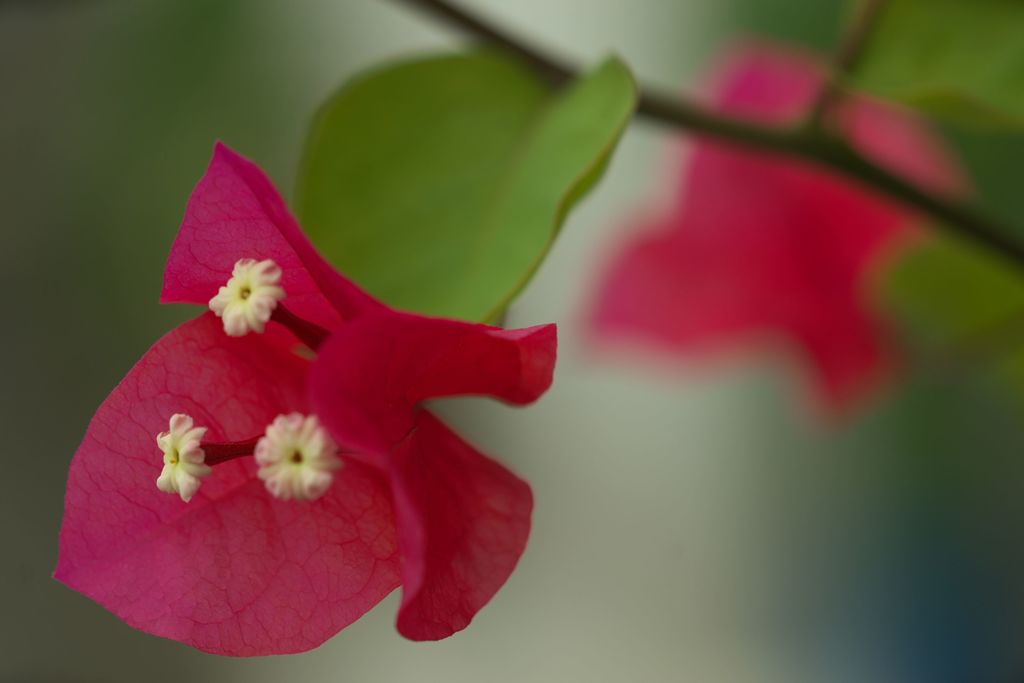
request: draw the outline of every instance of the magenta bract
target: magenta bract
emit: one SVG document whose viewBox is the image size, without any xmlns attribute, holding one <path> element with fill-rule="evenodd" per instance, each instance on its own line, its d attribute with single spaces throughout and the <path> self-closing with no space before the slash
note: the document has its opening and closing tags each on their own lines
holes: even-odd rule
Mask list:
<svg viewBox="0 0 1024 683">
<path fill-rule="evenodd" d="M 811 363 L 824 404 L 836 409 L 860 395 L 890 363 L 882 326 L 869 307 L 867 285 L 886 252 L 908 242 L 916 217 L 907 210 L 810 164 L 709 140 L 697 140 L 688 151 L 679 193 L 666 214 L 642 221 L 604 275 L 591 321 L 601 340 L 642 345 L 688 355 L 702 354 L 754 338 L 777 335 L 792 345 Z M 714 108 L 725 113 L 768 123 L 797 125 L 818 92 L 823 80 L 814 59 L 796 53 L 757 46 L 738 51 L 714 79 Z M 911 113 L 862 98 L 845 100 L 835 119 L 858 150 L 880 163 L 931 188 L 954 190 L 963 185 L 939 140 Z"/>
<path fill-rule="evenodd" d="M 396 587 L 404 587 L 397 629 L 409 639 L 441 639 L 465 627 L 510 575 L 527 542 L 532 504 L 529 485 L 463 441 L 422 406 L 426 399 L 464 394 L 487 395 L 518 405 L 534 401 L 550 386 L 557 347 L 554 325 L 512 330 L 396 312 L 371 297 L 331 268 L 308 242 L 265 175 L 251 163 L 219 144 L 207 171 L 193 193 L 166 268 L 162 301 L 207 304 L 240 258 L 273 259 L 280 267 L 289 310 L 330 333 L 313 357 L 287 328 L 271 323 L 264 333 L 228 338 L 218 318 L 208 312 L 163 336 L 139 361 L 99 408 L 70 467 L 56 577 L 142 630 L 223 655 L 258 655 L 297 652 L 313 648 L 358 618 Z M 217 464 L 189 503 L 160 493 L 154 485 L 162 460 L 153 438 L 177 411 L 190 414 L 213 441 L 236 442 L 260 433 L 278 414 L 316 413 L 339 446 L 345 463 L 325 495 L 313 501 L 280 501 L 267 493 L 250 457 Z"/>
</svg>

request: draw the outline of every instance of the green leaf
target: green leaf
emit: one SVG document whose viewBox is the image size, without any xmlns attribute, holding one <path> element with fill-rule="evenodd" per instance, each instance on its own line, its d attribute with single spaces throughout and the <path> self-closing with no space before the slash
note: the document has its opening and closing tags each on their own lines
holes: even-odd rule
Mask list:
<svg viewBox="0 0 1024 683">
<path fill-rule="evenodd" d="M 949 349 L 970 342 L 1015 320 L 1024 320 L 1024 280 L 1016 269 L 976 246 L 947 236 L 933 235 L 924 243 L 907 251 L 888 271 L 883 287 L 884 305 L 920 342 L 942 349 Z"/>
<path fill-rule="evenodd" d="M 1020 0 L 890 0 L 880 17 L 852 82 L 880 96 L 902 101 L 951 120 L 985 126 L 1024 126 L 1024 3 Z"/>
<path fill-rule="evenodd" d="M 948 237 L 933 236 L 929 241 L 905 253 L 887 273 L 883 286 L 884 305 L 909 335 L 909 339 L 924 355 L 925 367 L 933 369 L 983 371 L 983 376 L 993 379 L 1024 408 L 1024 278 L 1016 268 L 971 244 Z"/>
<path fill-rule="evenodd" d="M 636 87 L 626 66 L 613 57 L 560 92 L 552 92 L 521 65 L 496 54 L 482 52 L 410 62 L 380 70 L 349 83 L 325 104 L 312 127 L 300 172 L 296 207 L 304 227 L 333 264 L 388 304 L 407 310 L 475 321 L 495 321 L 541 264 L 570 208 L 598 181 L 635 107 Z"/>
</svg>

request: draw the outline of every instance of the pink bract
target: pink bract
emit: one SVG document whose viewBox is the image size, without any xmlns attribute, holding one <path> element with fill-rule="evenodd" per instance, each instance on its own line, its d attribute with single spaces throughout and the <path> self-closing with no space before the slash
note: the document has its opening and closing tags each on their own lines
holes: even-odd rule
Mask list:
<svg viewBox="0 0 1024 683">
<path fill-rule="evenodd" d="M 602 340 L 637 344 L 689 355 L 698 355 L 753 338 L 778 335 L 794 345 L 810 361 L 823 402 L 833 410 L 849 404 L 892 366 L 883 326 L 871 310 L 868 288 L 885 255 L 914 236 L 915 215 L 816 166 L 708 140 L 694 142 L 676 201 L 665 215 L 641 223 L 610 265 L 600 285 L 591 324 Z M 753 46 L 735 53 L 715 79 L 713 106 L 722 112 L 767 123 L 796 123 L 805 114 L 823 82 L 815 60 L 803 54 Z M 929 187 L 955 191 L 963 185 L 944 147 L 922 122 L 908 112 L 862 98 L 845 101 L 836 119 L 858 149 L 874 160 Z"/>
<path fill-rule="evenodd" d="M 138 362 L 98 409 L 70 466 L 56 577 L 142 630 L 223 655 L 261 655 L 312 649 L 354 621 L 400 584 L 404 588 L 397 629 L 409 639 L 441 639 L 463 628 L 505 582 L 523 552 L 529 532 L 532 497 L 527 483 L 462 440 L 422 406 L 426 399 L 463 394 L 488 395 L 516 405 L 534 401 L 550 386 L 556 350 L 555 326 L 510 330 L 391 311 L 332 269 L 314 250 L 261 170 L 220 144 L 193 194 L 166 267 L 163 300 L 206 305 L 240 258 L 274 259 L 282 268 L 289 310 L 331 332 L 315 358 L 296 352 L 297 340 L 285 329 L 271 323 L 265 333 L 230 339 L 213 313 L 205 313 L 165 335 Z M 250 457 L 217 464 L 189 504 L 155 489 L 162 458 L 153 438 L 175 412 L 187 412 L 208 429 L 207 441 L 238 441 L 260 433 L 279 413 L 316 413 L 340 445 L 345 462 L 326 495 L 314 501 L 281 501 L 267 494 Z"/>
</svg>

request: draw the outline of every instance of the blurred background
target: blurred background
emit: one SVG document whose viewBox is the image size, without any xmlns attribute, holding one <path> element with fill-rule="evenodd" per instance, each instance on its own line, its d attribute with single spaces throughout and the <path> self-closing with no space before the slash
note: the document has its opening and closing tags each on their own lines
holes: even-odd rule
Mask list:
<svg viewBox="0 0 1024 683">
<path fill-rule="evenodd" d="M 1024 679 L 1024 495 L 1024 433 L 1021 407 L 977 372 L 913 377 L 844 421 L 827 423 L 806 406 L 803 378 L 792 362 L 757 354 L 706 367 L 657 368 L 591 354 L 579 323 L 599 266 L 614 247 L 636 206 L 666 201 L 671 133 L 641 121 L 631 127 L 600 186 L 571 217 L 546 265 L 511 311 L 510 325 L 560 322 L 561 355 L 555 387 L 537 406 L 521 412 L 478 401 L 453 402 L 443 409 L 464 435 L 529 479 L 538 499 L 530 547 L 508 584 L 467 630 L 439 644 L 407 643 L 393 629 L 398 593 L 327 644 L 304 655 L 246 660 L 219 658 L 134 631 L 103 609 L 52 580 L 67 465 L 96 406 L 153 340 L 195 311 L 157 305 L 162 266 L 188 196 L 218 138 L 259 162 L 284 189 L 291 188 L 306 128 L 318 104 L 348 77 L 383 60 L 458 47 L 461 38 L 397 2 L 385 0 L 0 0 L 0 284 L 5 295 L 0 352 L 4 477 L 0 499 L 0 680 L 7 681 L 471 681 L 691 681 L 737 683 L 769 681 L 1007 681 Z M 582 63 L 615 49 L 647 80 L 673 89 L 696 82 L 701 68 L 731 42 L 755 33 L 825 49 L 834 44 L 845 8 L 841 0 L 477 0 L 464 3 Z M 1024 205 L 1018 186 L 1024 142 L 977 133 L 955 139 L 985 201 L 998 214 L 1017 217 Z"/>
</svg>

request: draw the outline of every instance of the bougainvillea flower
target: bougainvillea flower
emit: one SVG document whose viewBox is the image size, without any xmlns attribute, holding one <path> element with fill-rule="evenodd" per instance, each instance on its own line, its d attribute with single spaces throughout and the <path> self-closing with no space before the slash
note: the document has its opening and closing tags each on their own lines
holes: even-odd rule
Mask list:
<svg viewBox="0 0 1024 683">
<path fill-rule="evenodd" d="M 399 585 L 404 589 L 397 624 L 402 635 L 419 640 L 443 638 L 465 627 L 508 577 L 524 549 L 530 526 L 532 495 L 527 483 L 462 440 L 422 405 L 429 399 L 463 394 L 488 395 L 516 405 L 535 401 L 551 384 L 556 342 L 554 325 L 511 330 L 391 311 L 333 270 L 313 249 L 260 169 L 220 145 L 193 194 L 166 266 L 163 301 L 209 305 L 211 310 L 169 332 L 149 350 L 100 406 L 70 467 L 56 577 L 139 629 L 224 655 L 253 655 L 296 652 L 313 648 L 355 620 Z"/>
<path fill-rule="evenodd" d="M 870 310 L 868 284 L 887 254 L 914 234 L 914 216 L 908 210 L 807 163 L 705 139 L 694 142 L 677 198 L 664 215 L 644 222 L 612 262 L 600 286 L 591 322 L 601 341 L 639 345 L 694 356 L 757 337 L 776 335 L 795 345 L 810 361 L 825 403 L 835 409 L 855 398 L 890 366 L 881 324 Z M 761 47 L 739 51 L 715 79 L 713 106 L 724 113 L 765 123 L 795 124 L 804 116 L 822 84 L 821 72 L 808 56 Z M 953 191 L 962 185 L 944 148 L 920 121 L 907 112 L 862 98 L 846 99 L 836 113 L 836 123 L 860 151 L 877 162 L 930 187 Z"/>
</svg>

